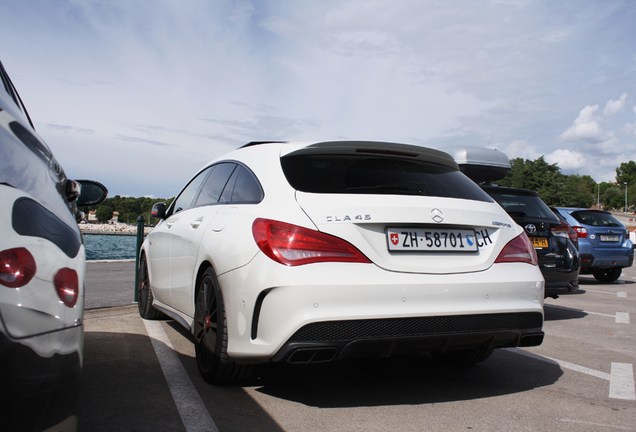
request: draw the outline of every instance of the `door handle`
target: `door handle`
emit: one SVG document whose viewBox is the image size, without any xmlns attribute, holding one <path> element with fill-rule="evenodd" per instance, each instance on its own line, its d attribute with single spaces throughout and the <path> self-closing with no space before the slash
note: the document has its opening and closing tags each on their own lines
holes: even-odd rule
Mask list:
<svg viewBox="0 0 636 432">
<path fill-rule="evenodd" d="M 203 219 L 203 217 L 202 217 L 190 222 L 190 224 L 193 229 L 197 229 L 201 224 Z"/>
</svg>

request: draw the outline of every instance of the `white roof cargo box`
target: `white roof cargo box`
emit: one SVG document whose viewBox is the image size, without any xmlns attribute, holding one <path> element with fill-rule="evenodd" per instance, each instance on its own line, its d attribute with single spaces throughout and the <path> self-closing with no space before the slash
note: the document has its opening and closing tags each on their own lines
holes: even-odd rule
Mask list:
<svg viewBox="0 0 636 432">
<path fill-rule="evenodd" d="M 477 183 L 490 182 L 501 179 L 507 174 L 511 167 L 508 157 L 506 154 L 498 150 L 481 147 L 462 147 L 449 150 L 448 152 L 453 156 L 461 171 L 470 178 Z"/>
</svg>

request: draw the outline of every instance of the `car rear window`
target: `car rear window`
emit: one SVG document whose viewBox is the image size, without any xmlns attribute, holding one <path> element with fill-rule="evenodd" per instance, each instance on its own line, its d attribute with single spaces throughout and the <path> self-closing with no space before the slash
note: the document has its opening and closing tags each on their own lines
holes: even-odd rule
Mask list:
<svg viewBox="0 0 636 432">
<path fill-rule="evenodd" d="M 490 195 L 501 205 L 506 212 L 514 218 L 534 218 L 558 221 L 557 217 L 551 210 L 538 196 L 529 194 L 518 194 L 503 192 L 489 191 Z"/>
<path fill-rule="evenodd" d="M 281 159 L 284 174 L 292 187 L 303 192 L 333 194 L 380 194 L 429 196 L 465 199 L 488 202 L 493 201 L 482 189 L 460 172 L 450 167 L 424 161 L 397 157 L 358 155 L 303 154 L 286 156 Z"/>
<path fill-rule="evenodd" d="M 611 214 L 602 212 L 594 211 L 576 211 L 571 213 L 571 216 L 575 219 L 580 223 L 586 225 L 604 227 L 621 227 L 622 225 L 618 220 L 614 218 Z"/>
</svg>

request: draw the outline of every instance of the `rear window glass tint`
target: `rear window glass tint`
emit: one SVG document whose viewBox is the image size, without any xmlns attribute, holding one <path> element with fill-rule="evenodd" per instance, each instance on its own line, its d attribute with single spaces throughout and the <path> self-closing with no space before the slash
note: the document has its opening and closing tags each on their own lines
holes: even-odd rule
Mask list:
<svg viewBox="0 0 636 432">
<path fill-rule="evenodd" d="M 260 184 L 253 174 L 247 169 L 239 165 L 232 175 L 225 188 L 219 201 L 223 203 L 241 204 L 258 203 L 263 199 L 263 193 Z"/>
<path fill-rule="evenodd" d="M 219 163 L 221 164 L 214 165 L 210 174 L 203 185 L 197 199 L 196 206 L 202 206 L 214 204 L 218 202 L 222 192 L 226 185 L 232 173 L 235 169 L 236 165 L 232 163 Z"/>
<path fill-rule="evenodd" d="M 294 155 L 283 157 L 281 161 L 283 170 L 288 181 L 293 188 L 305 192 L 339 194 L 381 194 L 430 196 L 456 198 L 492 202 L 492 200 L 482 189 L 460 172 L 449 167 L 424 161 L 392 157 L 383 157 L 360 155 Z"/>
<path fill-rule="evenodd" d="M 620 227 L 623 225 L 610 214 L 601 212 L 579 211 L 573 213 L 570 215 L 580 223 L 586 225 L 604 227 Z"/>
<path fill-rule="evenodd" d="M 524 218 L 532 218 L 549 219 L 554 221 L 558 221 L 557 217 L 551 210 L 538 196 L 532 195 L 518 194 L 500 193 L 491 191 L 490 194 L 504 209 L 508 213 L 513 217 Z"/>
</svg>

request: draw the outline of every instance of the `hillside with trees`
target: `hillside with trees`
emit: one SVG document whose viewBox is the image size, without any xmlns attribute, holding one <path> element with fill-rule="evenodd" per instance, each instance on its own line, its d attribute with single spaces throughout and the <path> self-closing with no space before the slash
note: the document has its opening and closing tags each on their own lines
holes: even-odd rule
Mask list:
<svg viewBox="0 0 636 432">
<path fill-rule="evenodd" d="M 622 163 L 616 170 L 616 183 L 607 182 L 597 183 L 588 175 L 564 175 L 556 164 L 548 164 L 543 156 L 535 160 L 530 160 L 519 158 L 511 159 L 511 168 L 506 177 L 496 182 L 500 185 L 535 190 L 549 206 L 595 207 L 599 205 L 605 209 L 623 211 L 625 204 L 625 188 L 627 185 L 627 202 L 628 210 L 633 211 L 636 206 L 636 162 L 632 161 Z M 169 204 L 175 197 L 169 199 L 142 197 L 138 198 L 117 196 L 107 199 L 96 207 L 80 209 L 88 214 L 89 210 L 96 210 L 97 221 L 103 223 L 111 220 L 114 211 L 119 213 L 118 220 L 124 223 L 134 224 L 139 215 L 143 215 L 147 223 L 151 223 L 150 212 L 153 204 L 157 202 L 165 202 Z"/>
<path fill-rule="evenodd" d="M 495 182 L 500 185 L 523 188 L 537 191 L 543 200 L 551 206 L 594 207 L 598 205 L 602 208 L 610 210 L 623 210 L 625 205 L 625 188 L 627 185 L 627 208 L 633 210 L 636 205 L 636 162 L 632 161 L 622 163 L 616 170 L 616 183 L 605 182 L 597 183 L 588 175 L 564 175 L 556 164 L 548 164 L 543 156 L 533 161 L 519 158 L 511 159 L 511 169 L 504 179 Z"/>
<path fill-rule="evenodd" d="M 118 221 L 124 223 L 135 224 L 138 216 L 143 215 L 147 223 L 151 222 L 150 212 L 154 203 L 159 202 L 165 202 L 169 204 L 173 198 L 168 199 L 143 197 L 138 198 L 130 197 L 122 197 L 117 195 L 114 197 L 108 198 L 98 206 L 82 208 L 81 209 L 87 216 L 90 210 L 96 210 L 97 221 L 101 223 L 105 223 L 112 219 L 113 212 L 119 212 Z"/>
</svg>

